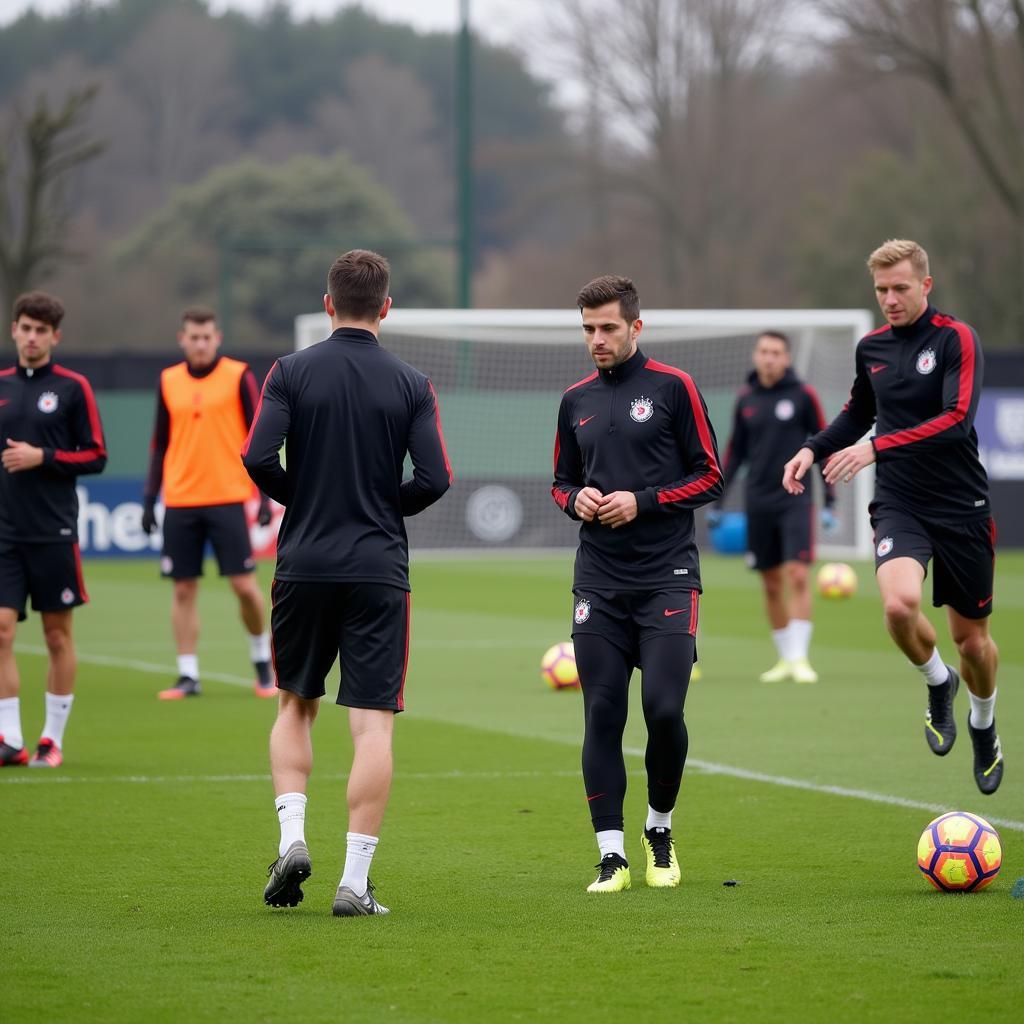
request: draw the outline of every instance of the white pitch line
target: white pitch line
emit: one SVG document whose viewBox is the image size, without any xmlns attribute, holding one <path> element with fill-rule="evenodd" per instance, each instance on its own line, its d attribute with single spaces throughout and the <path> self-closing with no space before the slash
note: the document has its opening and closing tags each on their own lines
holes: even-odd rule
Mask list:
<svg viewBox="0 0 1024 1024">
<path fill-rule="evenodd" d="M 764 784 L 930 812 L 938 814 L 957 809 L 951 806 L 920 801 L 893 795 L 812 782 L 783 776 L 772 775 L 738 767 L 690 758 L 686 767 L 708 774 L 721 775 Z M 145 777 L 127 776 L 76 780 L 68 777 L 49 777 L 52 782 L 90 781 L 131 783 L 141 781 L 267 781 L 269 776 L 213 776 Z M 90 664 L 103 665 L 162 675 L 173 674 L 174 669 L 164 665 L 109 656 L 78 653 L 78 660 Z M 252 687 L 252 681 L 236 675 L 204 672 L 204 678 L 237 686 Z M 578 741 L 485 727 L 490 731 L 531 739 L 576 745 Z M 989 816 L 985 819 L 993 824 L 1013 831 L 1024 832 L 1024 821 Z M 507 777 L 498 773 L 491 775 L 452 772 L 421 776 L 425 778 L 462 778 Z M 47 655 L 46 647 L 19 646 L 21 652 L 40 655 Z M 624 754 L 642 758 L 646 752 L 640 748 L 624 747 Z M 0 780 L 0 784 L 35 781 L 31 778 L 18 777 Z M 413 774 L 406 774 L 405 778 L 418 778 Z M 508 773 L 508 777 L 514 777 L 516 773 Z M 571 776 L 579 773 L 565 773 Z"/>
</svg>

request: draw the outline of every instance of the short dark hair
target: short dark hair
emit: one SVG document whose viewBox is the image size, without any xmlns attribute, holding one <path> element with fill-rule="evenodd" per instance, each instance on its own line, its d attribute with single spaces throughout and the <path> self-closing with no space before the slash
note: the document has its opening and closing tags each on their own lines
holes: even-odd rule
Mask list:
<svg viewBox="0 0 1024 1024">
<path fill-rule="evenodd" d="M 356 249 L 346 252 L 335 260 L 328 274 L 328 289 L 338 318 L 366 322 L 375 321 L 388 297 L 390 281 L 390 266 L 388 260 L 379 254 L 368 250 Z"/>
<path fill-rule="evenodd" d="M 639 318 L 640 312 L 639 296 L 632 280 L 626 277 L 614 275 L 604 275 L 591 281 L 582 288 L 577 297 L 577 304 L 580 310 L 597 308 L 613 301 L 619 302 L 621 314 L 628 324 Z"/>
<path fill-rule="evenodd" d="M 18 296 L 13 307 L 13 322 L 17 322 L 23 315 L 47 324 L 54 330 L 58 329 L 65 314 L 65 309 L 61 301 L 54 296 L 40 291 L 32 291 Z"/>
<path fill-rule="evenodd" d="M 767 337 L 775 339 L 783 343 L 788 352 L 791 348 L 791 344 L 789 336 L 780 330 L 770 329 L 761 331 L 757 337 L 757 341 L 762 337 Z"/>
<path fill-rule="evenodd" d="M 189 306 L 182 312 L 181 319 L 182 325 L 188 322 L 199 324 L 203 324 L 216 321 L 216 312 L 210 307 L 201 305 Z"/>
</svg>

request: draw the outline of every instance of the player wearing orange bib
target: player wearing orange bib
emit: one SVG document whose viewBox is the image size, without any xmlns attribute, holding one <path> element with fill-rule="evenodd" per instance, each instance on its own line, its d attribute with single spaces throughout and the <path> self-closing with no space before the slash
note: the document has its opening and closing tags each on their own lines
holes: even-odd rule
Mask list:
<svg viewBox="0 0 1024 1024">
<path fill-rule="evenodd" d="M 212 545 L 222 577 L 226 575 L 239 601 L 241 617 L 250 638 L 250 654 L 257 676 L 254 686 L 257 696 L 276 697 L 263 597 L 252 574 L 255 568 L 244 507 L 254 488 L 238 457 L 255 413 L 259 390 L 253 373 L 245 363 L 218 354 L 222 338 L 213 311 L 202 306 L 186 309 L 178 339 L 186 360 L 164 370 L 160 378 L 150 464 L 144 492 L 143 529 L 149 534 L 156 526 L 155 502 L 162 488 L 164 500 L 162 574 L 173 580 L 172 627 L 177 647 L 179 678 L 174 686 L 159 693 L 160 699 L 172 700 L 201 694 L 197 648 L 199 635 L 198 588 L 207 541 Z M 268 526 L 271 516 L 268 498 L 262 496 L 257 522 Z"/>
</svg>

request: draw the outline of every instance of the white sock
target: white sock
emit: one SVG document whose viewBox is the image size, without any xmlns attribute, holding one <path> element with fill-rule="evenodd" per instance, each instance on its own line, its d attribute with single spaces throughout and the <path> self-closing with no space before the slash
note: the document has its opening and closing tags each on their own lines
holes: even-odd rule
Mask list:
<svg viewBox="0 0 1024 1024">
<path fill-rule="evenodd" d="M 976 729 L 988 729 L 994 721 L 994 709 L 997 691 L 993 691 L 992 695 L 986 698 L 978 697 L 969 691 L 970 709 L 969 724 Z"/>
<path fill-rule="evenodd" d="M 290 792 L 276 796 L 275 800 L 281 831 L 281 836 L 279 846 L 279 856 L 283 856 L 294 841 L 305 841 L 304 832 L 304 820 L 307 798 L 305 794 L 294 792 Z"/>
<path fill-rule="evenodd" d="M 24 746 L 24 741 L 20 717 L 20 697 L 0 699 L 0 735 L 7 744 L 17 749 Z"/>
<path fill-rule="evenodd" d="M 807 659 L 813 627 L 813 623 L 808 620 L 792 619 L 789 624 L 788 631 L 788 639 L 790 654 L 790 660 Z"/>
<path fill-rule="evenodd" d="M 45 722 L 41 737 L 51 739 L 58 747 L 62 747 L 64 733 L 74 698 L 73 694 L 63 695 L 58 695 L 47 692 L 45 696 L 46 713 Z"/>
<path fill-rule="evenodd" d="M 380 837 L 347 832 L 347 850 L 343 874 L 339 884 L 349 887 L 357 896 L 362 896 L 367 890 L 369 869 Z"/>
<path fill-rule="evenodd" d="M 788 626 L 772 630 L 772 637 L 776 647 L 779 659 L 785 661 L 788 657 L 788 653 L 787 640 L 789 627 Z"/>
<path fill-rule="evenodd" d="M 645 828 L 647 830 L 654 828 L 664 828 L 671 829 L 672 825 L 672 817 L 673 811 L 663 812 L 656 811 L 649 804 Z"/>
<path fill-rule="evenodd" d="M 253 663 L 267 662 L 271 660 L 270 641 L 269 632 L 264 632 L 258 635 L 249 635 L 250 654 L 250 658 Z"/>
<path fill-rule="evenodd" d="M 624 842 L 624 830 L 604 830 L 596 832 L 596 838 L 599 846 L 600 854 L 602 860 L 608 853 L 616 853 L 625 861 Z"/>
<path fill-rule="evenodd" d="M 941 657 L 936 646 L 931 656 L 924 664 L 913 666 L 925 676 L 928 685 L 935 686 L 944 684 L 949 676 L 948 669 Z"/>
<path fill-rule="evenodd" d="M 199 680 L 199 669 L 198 656 L 195 654 L 179 654 L 177 658 L 177 663 L 179 676 L 184 676 L 194 680 Z"/>
</svg>

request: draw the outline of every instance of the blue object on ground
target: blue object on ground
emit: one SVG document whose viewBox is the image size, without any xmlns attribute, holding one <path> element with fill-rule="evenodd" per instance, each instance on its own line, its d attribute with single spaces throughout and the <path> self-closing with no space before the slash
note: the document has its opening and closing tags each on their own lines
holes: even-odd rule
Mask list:
<svg viewBox="0 0 1024 1024">
<path fill-rule="evenodd" d="M 744 554 L 747 549 L 747 522 L 745 513 L 739 511 L 723 512 L 719 525 L 709 530 L 713 547 L 719 554 Z"/>
</svg>

